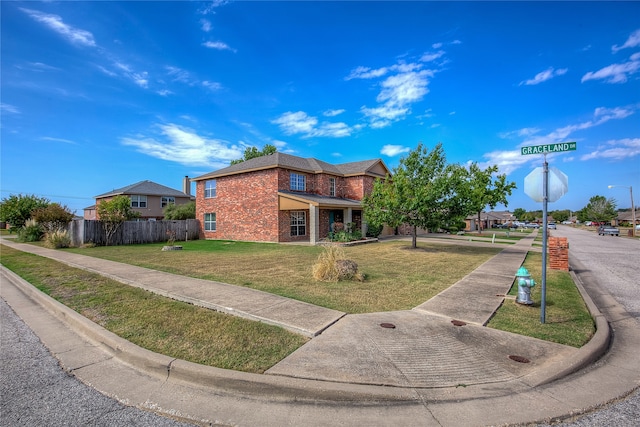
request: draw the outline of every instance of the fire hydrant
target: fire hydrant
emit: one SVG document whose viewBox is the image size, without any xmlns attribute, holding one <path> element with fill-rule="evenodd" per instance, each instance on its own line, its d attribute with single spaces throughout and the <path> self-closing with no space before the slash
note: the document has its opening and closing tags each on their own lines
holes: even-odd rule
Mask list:
<svg viewBox="0 0 640 427">
<path fill-rule="evenodd" d="M 520 304 L 531 305 L 535 303 L 531 299 L 530 289 L 535 285 L 535 281 L 531 277 L 529 271 L 524 267 L 520 267 L 516 274 L 516 278 L 518 279 L 518 295 L 515 301 Z"/>
</svg>

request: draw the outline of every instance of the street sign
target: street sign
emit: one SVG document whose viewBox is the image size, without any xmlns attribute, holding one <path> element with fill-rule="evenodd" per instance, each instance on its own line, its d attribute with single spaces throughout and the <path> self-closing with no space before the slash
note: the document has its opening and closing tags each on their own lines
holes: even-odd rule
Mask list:
<svg viewBox="0 0 640 427">
<path fill-rule="evenodd" d="M 562 143 L 541 145 L 535 146 L 529 146 L 521 147 L 521 155 L 542 154 L 561 152 L 572 151 L 576 150 L 576 142 L 564 142 Z"/>
</svg>

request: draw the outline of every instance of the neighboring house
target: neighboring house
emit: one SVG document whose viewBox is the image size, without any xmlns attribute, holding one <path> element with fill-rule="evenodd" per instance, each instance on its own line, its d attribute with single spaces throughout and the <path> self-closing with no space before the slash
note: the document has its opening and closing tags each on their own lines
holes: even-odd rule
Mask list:
<svg viewBox="0 0 640 427">
<path fill-rule="evenodd" d="M 277 152 L 273 154 L 255 158 L 194 178 L 196 185 L 196 218 L 201 222 L 201 237 L 208 239 L 220 239 L 273 242 L 309 242 L 313 244 L 328 236 L 332 226 L 336 222 L 353 223 L 365 233 L 366 225 L 363 219 L 361 199 L 372 190 L 375 179 L 384 178 L 391 173 L 382 161 L 378 159 L 334 165 L 312 158 L 304 158 Z"/>
<path fill-rule="evenodd" d="M 476 231 L 480 227 L 483 229 L 488 229 L 496 226 L 494 225 L 511 223 L 517 220 L 511 212 L 507 211 L 494 211 L 488 212 L 482 211 L 480 215 L 480 224 L 478 224 L 478 216 L 477 212 L 468 216 L 465 220 L 466 224 L 466 231 Z"/>
<path fill-rule="evenodd" d="M 88 219 L 93 213 L 94 219 L 99 219 L 96 210 L 98 205 L 103 201 L 107 201 L 118 195 L 124 195 L 130 198 L 131 202 L 131 208 L 135 211 L 140 213 L 140 219 L 149 220 L 160 220 L 164 218 L 163 210 L 167 205 L 172 204 L 180 205 L 196 199 L 190 193 L 190 180 L 186 176 L 183 181 L 183 191 L 178 190 L 146 180 L 104 193 L 95 197 L 96 204 L 85 209 L 84 218 Z"/>
<path fill-rule="evenodd" d="M 614 226 L 618 226 L 618 225 L 627 223 L 630 224 L 633 222 L 633 217 L 632 212 L 630 209 L 627 211 L 618 212 L 618 216 L 610 223 Z M 640 222 L 640 210 L 636 209 L 635 215 L 636 225 Z"/>
<path fill-rule="evenodd" d="M 94 203 L 94 205 L 87 207 L 83 209 L 84 212 L 83 219 L 88 220 L 96 220 L 97 213 L 96 212 L 96 206 Z"/>
</svg>

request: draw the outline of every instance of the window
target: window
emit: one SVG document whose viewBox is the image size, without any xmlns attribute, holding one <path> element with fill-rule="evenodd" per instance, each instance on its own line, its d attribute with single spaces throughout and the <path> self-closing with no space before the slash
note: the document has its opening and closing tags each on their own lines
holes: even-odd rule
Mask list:
<svg viewBox="0 0 640 427">
<path fill-rule="evenodd" d="M 204 230 L 207 231 L 216 231 L 217 226 L 216 219 L 216 213 L 205 213 L 204 218 Z"/>
<path fill-rule="evenodd" d="M 146 208 L 147 206 L 147 196 L 145 195 L 132 195 L 130 196 L 131 202 L 131 207 L 134 208 Z"/>
<path fill-rule="evenodd" d="M 205 198 L 212 198 L 216 197 L 216 180 L 207 180 L 205 183 Z"/>
<path fill-rule="evenodd" d="M 298 212 L 294 210 L 291 214 L 291 236 L 302 236 L 306 235 L 306 212 L 302 211 Z"/>
<path fill-rule="evenodd" d="M 175 205 L 175 197 L 167 196 L 162 196 L 161 201 L 161 207 L 164 208 L 168 205 Z"/>
<path fill-rule="evenodd" d="M 295 173 L 291 173 L 290 176 L 290 190 L 295 191 L 305 191 L 306 187 L 306 176 L 302 174 Z"/>
<path fill-rule="evenodd" d="M 329 179 L 329 195 L 333 197 L 335 197 L 336 193 L 336 179 L 332 177 L 330 178 Z"/>
</svg>

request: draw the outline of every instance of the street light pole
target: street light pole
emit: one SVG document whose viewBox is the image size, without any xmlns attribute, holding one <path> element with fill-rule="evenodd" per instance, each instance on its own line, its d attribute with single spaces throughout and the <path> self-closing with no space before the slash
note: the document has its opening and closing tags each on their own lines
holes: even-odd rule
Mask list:
<svg viewBox="0 0 640 427">
<path fill-rule="evenodd" d="M 626 187 L 627 186 L 615 185 L 609 185 L 608 188 L 610 189 L 616 187 L 618 187 L 629 188 L 630 194 L 631 205 L 632 217 L 632 237 L 636 237 L 635 229 L 636 231 L 636 214 L 633 196 L 632 186 Z"/>
</svg>

